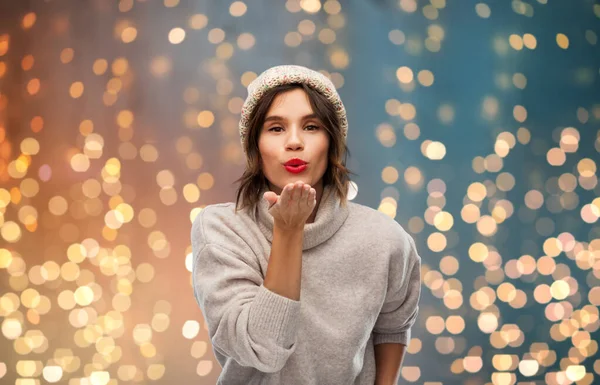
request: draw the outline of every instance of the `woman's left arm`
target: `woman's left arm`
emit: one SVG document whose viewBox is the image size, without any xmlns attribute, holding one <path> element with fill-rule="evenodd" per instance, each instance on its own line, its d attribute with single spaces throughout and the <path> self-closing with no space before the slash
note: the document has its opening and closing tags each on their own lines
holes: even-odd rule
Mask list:
<svg viewBox="0 0 600 385">
<path fill-rule="evenodd" d="M 419 304 L 421 289 L 421 260 L 412 237 L 403 231 L 403 241 L 398 251 L 395 252 L 390 263 L 389 282 L 385 300 L 373 329 L 373 339 L 376 367 L 376 380 L 375 385 L 396 385 L 406 348 L 411 339 L 411 330 L 419 312 Z"/>
<path fill-rule="evenodd" d="M 400 369 L 404 355 L 406 345 L 398 343 L 382 343 L 375 346 L 376 376 L 375 385 L 396 385 L 398 381 L 400 373 Z"/>
</svg>

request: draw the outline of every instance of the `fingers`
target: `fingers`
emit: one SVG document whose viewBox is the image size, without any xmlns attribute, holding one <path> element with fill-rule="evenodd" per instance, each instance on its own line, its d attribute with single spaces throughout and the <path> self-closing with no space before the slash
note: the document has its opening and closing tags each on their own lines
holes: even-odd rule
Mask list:
<svg viewBox="0 0 600 385">
<path fill-rule="evenodd" d="M 303 184 L 303 186 L 301 192 L 300 202 L 304 204 L 307 200 L 308 196 L 310 192 L 311 187 L 307 184 Z"/>
<path fill-rule="evenodd" d="M 283 189 L 281 193 L 281 204 L 283 207 L 287 207 L 291 199 L 291 192 L 293 185 L 289 184 L 283 188 Z"/>
<path fill-rule="evenodd" d="M 290 184 L 291 188 L 289 191 L 290 204 L 298 202 L 301 196 L 301 187 L 304 183 L 300 181 L 297 181 L 297 182 Z"/>
<path fill-rule="evenodd" d="M 298 204 L 312 204 L 316 198 L 316 190 L 309 185 L 301 181 L 296 182 L 287 184 L 283 189 L 281 195 L 281 204 L 286 207 L 291 204 L 297 203 Z"/>
<path fill-rule="evenodd" d="M 295 203 L 299 201 L 301 199 L 303 182 L 299 181 L 294 184 L 292 199 L 294 202 Z"/>
<path fill-rule="evenodd" d="M 314 188 L 310 188 L 310 190 L 308 194 L 307 202 L 309 206 L 310 206 L 315 203 L 316 203 L 316 191 Z"/>
</svg>

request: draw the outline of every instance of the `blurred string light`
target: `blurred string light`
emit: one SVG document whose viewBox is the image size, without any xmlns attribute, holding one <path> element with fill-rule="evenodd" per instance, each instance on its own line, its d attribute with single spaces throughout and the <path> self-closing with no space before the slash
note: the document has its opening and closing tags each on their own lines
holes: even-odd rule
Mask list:
<svg viewBox="0 0 600 385">
<path fill-rule="evenodd" d="M 211 199 L 222 176 L 215 158 L 238 169 L 245 164 L 236 128 L 247 85 L 258 76 L 248 55 L 264 56 L 265 41 L 281 43 L 269 46 L 275 53 L 287 47 L 300 64 L 324 62 L 316 66 L 344 93 L 345 73 L 354 64 L 352 46 L 340 43 L 354 25 L 351 5 L 335 0 L 287 0 L 274 12 L 285 17 L 287 30 L 277 35 L 263 24 L 261 10 L 241 0 L 205 8 L 184 0 L 121 0 L 115 3 L 94 3 L 95 12 L 113 17 L 111 33 L 101 37 L 110 51 L 95 49 L 94 35 L 75 30 L 74 16 L 57 10 L 52 0 L 21 12 L 14 30 L 0 32 L 0 84 L 15 84 L 14 89 L 0 87 L 0 268 L 4 290 L 0 295 L 2 350 L 0 377 L 3 383 L 56 383 L 105 385 L 128 381 L 161 383 L 183 378 L 184 372 L 202 383 L 214 383 L 218 373 L 189 284 L 177 278 L 193 269 L 189 238 L 189 225 L 173 219 L 178 211 L 189 209 L 190 222 Z M 374 125 L 374 136 L 385 151 L 412 149 L 423 158 L 414 160 L 400 152 L 401 164 L 384 164 L 380 172 L 384 186 L 377 209 L 395 219 L 407 218 L 406 227 L 422 245 L 424 298 L 421 314 L 401 374 L 405 382 L 430 384 L 457 383 L 509 385 L 539 382 L 550 384 L 593 384 L 600 374 L 598 339 L 600 292 L 600 204 L 597 169 L 600 138 L 587 133 L 600 122 L 599 100 L 574 108 L 566 126 L 552 127 L 540 138 L 528 103 L 511 101 L 501 93 L 530 90 L 536 75 L 521 69 L 489 70 L 495 88 L 482 96 L 480 105 L 461 105 L 459 100 L 420 101 L 410 95 L 442 88 L 449 75 L 434 65 L 456 28 L 445 16 L 453 5 L 445 0 L 381 0 L 372 2 L 400 17 L 425 22 L 423 30 L 399 22 L 380 37 L 384 49 L 398 49 L 408 57 L 431 57 L 417 65 L 408 60 L 395 66 L 393 81 L 398 90 L 381 105 L 384 120 Z M 597 25 L 586 25 L 579 36 L 560 26 L 542 35 L 506 28 L 494 35 L 488 46 L 498 58 L 535 53 L 552 46 L 569 56 L 575 47 L 597 48 Z M 476 180 L 453 178 L 459 167 L 447 160 L 460 149 L 440 139 L 468 111 L 496 128 L 492 143 L 477 142 L 482 153 L 469 161 Z M 139 90 L 149 89 L 158 82 L 162 98 L 172 99 L 182 112 L 157 134 L 152 126 L 161 113 L 141 107 L 134 99 Z M 546 178 L 540 170 L 522 179 L 521 171 L 508 167 L 524 150 L 557 173 Z M 506 5 L 515 16 L 535 20 L 552 5 L 545 0 L 513 1 Z M 503 16 L 504 9 L 494 3 L 478 1 L 462 17 L 488 22 Z M 599 68 L 577 68 L 568 80 L 580 87 L 593 87 Z M 504 229 L 513 226 L 533 229 L 538 241 L 506 238 Z M 33 41 L 50 34 L 60 45 L 19 45 L 26 33 Z M 403 203 L 411 194 L 426 203 L 424 211 L 415 215 Z M 600 4 L 584 3 L 585 13 L 600 19 Z M 561 218 L 581 231 L 556 232 Z M 88 108 L 83 115 L 63 116 L 69 106 Z M 20 110 L 18 130 L 7 116 L 13 108 Z M 461 192 L 461 206 L 449 205 L 450 192 Z M 181 63 L 198 61 L 198 71 L 183 72 Z M 48 78 L 47 73 L 58 64 L 66 70 Z M 368 130 L 356 127 L 352 132 L 360 141 Z M 444 177 L 430 177 L 438 168 L 449 171 Z M 356 198 L 359 188 L 353 180 L 350 199 Z M 434 105 L 434 114 L 424 121 L 428 105 Z M 184 267 L 170 258 L 184 254 Z M 515 255 L 506 249 L 522 240 Z M 429 370 L 432 352 L 438 365 Z M 232 65 L 237 60 L 248 60 L 249 65 Z M 187 302 L 181 299 L 181 290 L 188 290 Z M 78 11 L 75 1 L 63 6 Z M 148 13 L 166 22 L 143 18 Z M 528 252 L 538 246 L 542 253 Z"/>
<path fill-rule="evenodd" d="M 498 349 L 531 346 L 531 351 L 523 356 L 503 354 L 493 354 L 491 384 L 515 384 L 518 375 L 554 384 L 579 383 L 592 384 L 600 371 L 596 341 L 590 335 L 598 330 L 599 323 L 597 306 L 600 302 L 596 288 L 600 274 L 598 262 L 600 241 L 600 232 L 597 227 L 590 234 L 591 240 L 576 241 L 572 234 L 566 232 L 552 238 L 555 226 L 550 218 L 540 218 L 535 226 L 539 234 L 545 236 L 543 256 L 524 254 L 519 258 L 507 256 L 505 263 L 499 250 L 504 247 L 486 242 L 474 242 L 469 249 L 469 257 L 475 262 L 483 263 L 488 272 L 475 283 L 476 292 L 471 295 L 470 307 L 481 311 L 476 325 L 483 332 L 489 334 L 491 347 Z M 531 143 L 531 133 L 525 126 L 518 127 L 517 136 L 508 131 L 499 133 L 492 155 L 474 158 L 473 169 L 476 173 L 499 173 L 495 181 L 474 182 L 468 188 L 464 206 L 460 214 L 464 223 L 476 224 L 476 232 L 485 237 L 494 237 L 502 224 L 515 214 L 514 204 L 503 197 L 515 187 L 515 177 L 504 169 L 503 161 L 518 144 L 526 146 Z M 439 272 L 427 266 L 424 273 L 424 282 L 449 310 L 464 310 L 462 282 L 450 277 L 458 273 L 459 261 L 452 248 L 458 245 L 457 233 L 452 231 L 454 220 L 452 213 L 444 210 L 444 180 L 432 179 L 428 186 L 443 185 L 442 189 L 431 189 L 424 221 L 436 229 L 426 237 L 427 248 L 433 252 L 444 253 L 439 265 Z M 516 309 L 533 308 L 528 302 L 546 303 L 545 318 L 554 323 L 550 333 L 551 340 L 562 341 L 577 334 L 584 342 L 574 345 L 565 357 L 557 357 L 557 352 L 546 343 L 527 341 L 524 335 L 534 327 L 531 319 L 524 329 L 518 324 L 501 324 L 501 308 L 495 304 L 497 298 Z M 579 208 L 579 197 L 574 192 L 578 185 L 585 191 L 593 190 L 597 193 L 596 162 L 584 157 L 578 164 L 579 173 L 562 173 L 562 196 L 558 207 L 547 205 L 548 211 L 554 214 Z M 409 55 L 420 55 L 423 46 L 431 52 L 439 52 L 445 32 L 440 25 L 431 24 L 429 40 L 422 42 L 398 29 L 391 30 L 387 38 L 394 45 L 403 46 Z M 392 98 L 385 103 L 385 110 L 390 116 L 401 118 L 405 138 L 412 141 L 419 138 L 418 107 L 413 103 Z M 561 145 L 548 151 L 544 160 L 551 166 L 557 167 L 565 165 L 567 152 L 576 154 L 581 138 L 576 127 L 565 127 L 554 137 Z M 428 87 L 434 83 L 434 73 L 422 68 L 416 77 L 414 68 L 404 65 L 396 69 L 398 84 L 404 93 L 414 91 L 417 85 Z M 450 371 L 455 374 L 481 373 L 488 363 L 482 359 L 483 352 L 477 346 L 451 364 Z M 496 54 L 505 56 L 509 46 L 517 51 L 537 48 L 538 40 L 532 33 L 509 35 L 508 42 L 495 40 Z M 496 77 L 496 87 L 506 90 L 512 87 L 522 90 L 527 87 L 527 76 L 517 71 L 513 74 L 500 73 Z M 465 339 L 441 336 L 435 339 L 435 349 L 442 354 L 459 353 L 467 348 Z M 399 193 L 391 188 L 385 188 L 379 209 L 393 218 L 397 217 Z M 447 149 L 442 142 L 423 139 L 421 149 L 423 156 L 433 161 L 443 159 Z M 376 129 L 377 137 L 384 147 L 395 147 L 398 141 L 394 125 L 382 122 Z M 423 172 L 414 166 L 405 166 L 404 182 L 415 191 L 421 191 L 425 182 Z M 599 198 L 581 206 L 580 221 L 594 225 L 600 216 Z M 568 263 L 553 262 L 562 252 L 584 272 L 589 272 L 585 291 L 571 274 Z M 482 105 L 482 118 L 492 122 L 498 120 L 499 100 L 494 96 L 485 96 Z M 525 196 L 525 202 L 532 211 L 543 207 L 544 193 L 531 189 Z M 427 331 L 438 336 L 444 329 L 443 316 L 431 315 L 425 321 Z M 446 2 L 433 2 L 421 8 L 424 17 L 435 22 Z M 551 285 L 540 283 L 533 290 L 533 299 L 529 287 L 520 288 L 505 280 L 542 281 L 542 275 L 552 276 Z M 382 172 L 382 182 L 393 186 L 398 182 L 401 168 L 387 165 Z M 448 124 L 454 121 L 454 105 L 441 104 L 438 109 L 439 124 Z M 425 380 L 419 367 L 405 366 L 402 370 L 403 378 L 410 382 Z M 525 105 L 514 105 L 512 113 L 516 125 L 525 125 L 529 114 Z M 529 17 L 534 16 L 531 4 L 516 1 L 511 4 L 515 13 Z M 421 233 L 425 229 L 422 217 L 408 219 L 408 227 L 414 233 Z M 489 19 L 493 12 L 488 4 L 475 4 L 475 13 L 483 19 Z M 419 9 L 413 1 L 399 0 L 399 7 L 406 13 L 413 14 Z M 587 123 L 589 111 L 579 106 L 573 125 Z M 569 48 L 569 38 L 563 33 L 556 33 L 556 46 L 565 50 Z M 589 45 L 596 45 L 597 39 L 593 30 L 587 30 L 585 37 Z M 412 340 L 408 351 L 415 353 L 422 351 L 422 343 Z M 579 77 L 589 84 L 595 76 L 584 71 Z M 461 316 L 449 315 L 447 321 L 465 323 Z M 597 138 L 591 150 L 600 152 L 600 144 Z M 484 201 L 489 199 L 488 214 L 482 212 Z M 600 119 L 599 104 L 591 106 Z M 578 327 L 568 330 L 563 327 L 569 323 Z M 518 214 L 527 212 L 517 203 Z M 509 338 L 508 330 L 512 330 L 515 340 Z M 557 245 L 553 251 L 548 248 L 551 243 Z M 592 361 L 588 366 L 582 365 L 586 359 Z M 559 370 L 549 369 L 558 364 Z M 487 292 L 492 298 L 482 297 Z"/>
</svg>

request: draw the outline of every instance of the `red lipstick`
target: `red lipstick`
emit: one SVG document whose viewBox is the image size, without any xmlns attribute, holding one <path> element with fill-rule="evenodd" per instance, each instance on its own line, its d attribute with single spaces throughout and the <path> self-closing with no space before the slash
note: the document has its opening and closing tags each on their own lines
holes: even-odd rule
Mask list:
<svg viewBox="0 0 600 385">
<path fill-rule="evenodd" d="M 287 171 L 293 173 L 299 173 L 303 171 L 307 168 L 307 167 L 306 163 L 305 165 L 297 166 L 296 167 L 292 166 L 284 166 Z"/>
<path fill-rule="evenodd" d="M 303 171 L 307 168 L 307 162 L 301 159 L 297 158 L 293 158 L 284 163 L 284 165 L 285 169 L 289 172 L 294 173 L 299 173 Z"/>
</svg>

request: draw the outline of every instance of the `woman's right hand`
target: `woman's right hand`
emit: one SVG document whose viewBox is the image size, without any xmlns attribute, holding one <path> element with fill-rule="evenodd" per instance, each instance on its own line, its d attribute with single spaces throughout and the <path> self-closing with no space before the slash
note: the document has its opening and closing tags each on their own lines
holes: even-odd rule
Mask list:
<svg viewBox="0 0 600 385">
<path fill-rule="evenodd" d="M 275 225 L 282 230 L 294 230 L 303 229 L 305 222 L 311 214 L 316 205 L 316 191 L 309 184 L 299 181 L 295 183 L 290 183 L 285 186 L 279 196 L 272 191 L 268 191 L 263 194 L 263 198 L 269 202 L 270 206 L 268 211 L 273 216 Z"/>
</svg>

